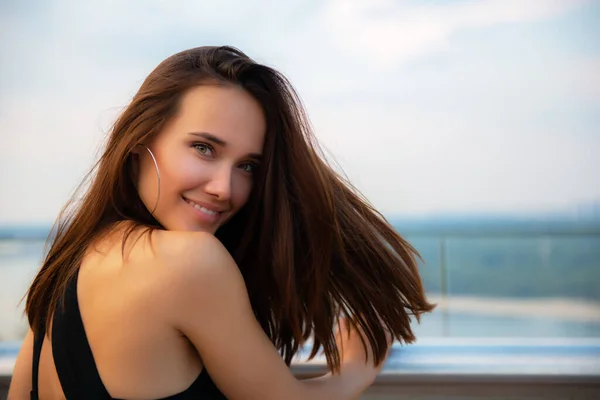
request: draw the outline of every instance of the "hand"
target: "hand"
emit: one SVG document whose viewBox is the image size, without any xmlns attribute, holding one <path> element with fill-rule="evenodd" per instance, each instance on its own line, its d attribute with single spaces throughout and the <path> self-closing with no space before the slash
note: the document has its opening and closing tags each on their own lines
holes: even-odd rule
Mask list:
<svg viewBox="0 0 600 400">
<path fill-rule="evenodd" d="M 342 374 L 350 370 L 361 373 L 366 378 L 370 378 L 369 386 L 373 382 L 376 377 L 383 367 L 384 362 L 377 366 L 374 365 L 374 356 L 364 333 L 362 330 L 351 327 L 349 333 L 347 330 L 349 322 L 344 318 L 341 319 L 336 332 L 336 344 L 340 354 Z M 387 336 L 388 347 L 388 351 L 385 357 L 386 359 L 391 348 L 392 338 L 389 332 Z M 362 335 L 367 345 L 367 351 L 365 352 L 361 338 Z"/>
<path fill-rule="evenodd" d="M 366 337 L 363 332 L 358 329 L 351 328 L 349 332 L 347 331 L 348 323 L 347 319 L 342 319 L 336 329 L 335 335 L 337 348 L 340 354 L 341 364 L 341 368 L 339 373 L 330 372 L 320 377 L 302 381 L 303 383 L 322 388 L 328 388 L 330 395 L 326 398 L 345 399 L 358 399 L 361 394 L 372 384 L 383 366 L 384 362 L 377 366 L 374 365 L 374 359 L 372 351 L 368 345 L 366 353 L 362 343 L 361 336 Z M 388 355 L 391 347 L 392 341 L 391 335 L 388 334 Z"/>
</svg>

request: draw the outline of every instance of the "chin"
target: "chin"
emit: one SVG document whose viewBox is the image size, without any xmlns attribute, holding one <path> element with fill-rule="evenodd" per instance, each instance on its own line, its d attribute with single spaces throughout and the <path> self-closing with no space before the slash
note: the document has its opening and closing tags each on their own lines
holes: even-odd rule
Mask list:
<svg viewBox="0 0 600 400">
<path fill-rule="evenodd" d="M 195 225 L 193 226 L 186 225 L 180 225 L 180 227 L 176 230 L 192 232 L 197 232 L 214 233 L 212 228 Z"/>
<path fill-rule="evenodd" d="M 214 229 L 210 227 L 203 226 L 196 224 L 191 224 L 188 222 L 173 222 L 169 224 L 161 224 L 166 230 L 171 231 L 195 232 L 199 232 L 214 233 Z"/>
<path fill-rule="evenodd" d="M 214 235 L 217 229 L 217 228 L 212 227 L 204 226 L 195 225 L 197 226 L 189 226 L 184 228 L 184 230 L 188 231 L 209 233 Z"/>
</svg>

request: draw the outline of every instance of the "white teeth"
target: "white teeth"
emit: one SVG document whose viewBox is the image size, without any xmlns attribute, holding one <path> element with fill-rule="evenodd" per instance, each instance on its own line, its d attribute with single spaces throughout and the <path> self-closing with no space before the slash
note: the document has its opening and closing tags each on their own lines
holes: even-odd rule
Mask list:
<svg viewBox="0 0 600 400">
<path fill-rule="evenodd" d="M 195 208 L 207 214 L 211 215 L 215 215 L 218 213 L 215 211 L 213 211 L 203 207 L 196 204 L 194 207 Z"/>
<path fill-rule="evenodd" d="M 194 203 L 194 202 L 188 200 L 191 205 L 196 209 L 205 213 L 209 215 L 216 215 L 220 213 L 217 211 L 210 210 L 206 208 Z"/>
</svg>

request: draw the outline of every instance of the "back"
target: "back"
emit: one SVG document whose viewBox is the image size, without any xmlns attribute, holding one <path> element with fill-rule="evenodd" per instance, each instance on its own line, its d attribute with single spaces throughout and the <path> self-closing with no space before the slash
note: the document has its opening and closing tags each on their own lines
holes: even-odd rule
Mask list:
<svg viewBox="0 0 600 400">
<path fill-rule="evenodd" d="M 134 232 L 127 243 L 123 258 L 121 232 L 117 230 L 88 249 L 76 277 L 69 285 L 65 300 L 65 309 L 58 308 L 53 321 L 51 339 L 45 338 L 40 357 L 39 372 L 39 398 L 95 398 L 139 398 L 223 398 L 203 369 L 201 359 L 189 341 L 169 323 L 169 296 L 172 292 L 169 283 L 175 270 L 169 267 L 168 261 L 177 250 L 176 233 L 158 231 L 152 234 L 152 247 L 148 235 L 141 236 Z M 77 392 L 85 384 L 85 392 Z"/>
</svg>

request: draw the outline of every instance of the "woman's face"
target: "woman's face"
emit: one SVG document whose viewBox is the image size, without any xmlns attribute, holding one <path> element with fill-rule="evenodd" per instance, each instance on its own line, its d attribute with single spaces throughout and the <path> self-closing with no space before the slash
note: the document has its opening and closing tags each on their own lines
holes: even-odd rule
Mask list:
<svg viewBox="0 0 600 400">
<path fill-rule="evenodd" d="M 169 230 L 201 231 L 213 233 L 240 210 L 247 203 L 253 184 L 254 172 L 260 161 L 266 129 L 266 121 L 260 104 L 243 89 L 232 86 L 203 85 L 193 88 L 184 95 L 177 114 L 153 140 L 148 146 L 155 156 L 160 174 L 160 192 L 158 188 L 158 179 L 155 165 L 149 152 L 142 146 L 138 146 L 135 152 L 139 157 L 139 171 L 137 185 L 139 195 L 145 205 L 163 227 Z"/>
</svg>

